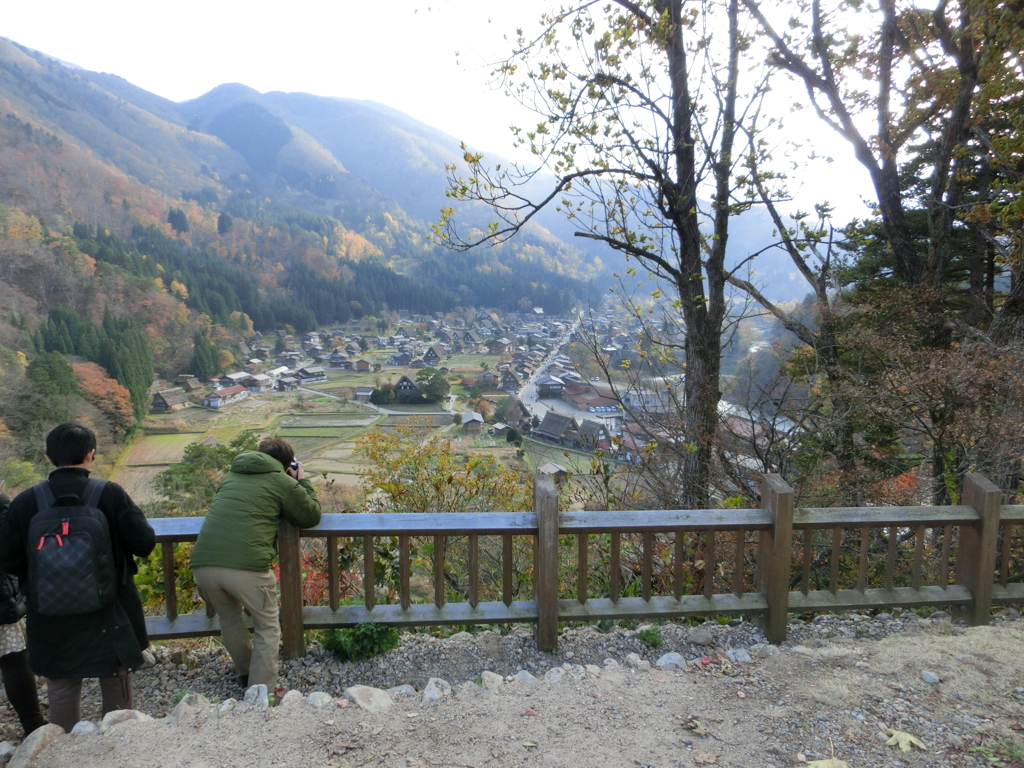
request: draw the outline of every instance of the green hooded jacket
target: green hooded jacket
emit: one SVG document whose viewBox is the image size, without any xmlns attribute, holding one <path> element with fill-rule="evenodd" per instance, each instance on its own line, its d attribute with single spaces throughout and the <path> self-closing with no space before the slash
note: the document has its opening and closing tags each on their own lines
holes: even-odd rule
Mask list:
<svg viewBox="0 0 1024 768">
<path fill-rule="evenodd" d="M 253 451 L 240 453 L 233 461 L 230 470 L 225 476 L 210 507 L 191 555 L 191 567 L 216 566 L 251 571 L 266 571 L 277 554 L 277 537 L 279 520 L 282 516 L 296 527 L 309 528 L 320 522 L 321 513 L 315 490 L 307 479 L 297 480 L 286 473 L 281 463 L 267 454 Z"/>
</svg>

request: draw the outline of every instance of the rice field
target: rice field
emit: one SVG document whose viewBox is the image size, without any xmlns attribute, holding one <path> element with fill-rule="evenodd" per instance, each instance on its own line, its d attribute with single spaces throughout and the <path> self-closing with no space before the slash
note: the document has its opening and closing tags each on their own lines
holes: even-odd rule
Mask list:
<svg viewBox="0 0 1024 768">
<path fill-rule="evenodd" d="M 125 460 L 125 464 L 131 466 L 164 465 L 178 462 L 182 459 L 186 446 L 203 438 L 204 433 L 200 432 L 184 433 L 145 436 L 134 445 Z"/>
<path fill-rule="evenodd" d="M 157 475 L 168 467 L 160 465 L 160 466 L 129 467 L 119 470 L 111 479 L 123 487 L 137 504 L 147 504 L 155 502 L 160 498 L 154 490 L 154 481 Z"/>
<path fill-rule="evenodd" d="M 358 413 L 336 413 L 301 415 L 289 415 L 280 419 L 278 423 L 278 429 L 302 428 L 355 427 L 368 426 L 380 417 L 374 414 L 368 414 L 365 410 Z"/>
</svg>

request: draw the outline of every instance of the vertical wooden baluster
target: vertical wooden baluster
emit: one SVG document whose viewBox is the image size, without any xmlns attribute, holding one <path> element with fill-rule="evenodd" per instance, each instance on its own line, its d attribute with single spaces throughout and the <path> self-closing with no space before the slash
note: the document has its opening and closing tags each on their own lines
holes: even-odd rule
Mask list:
<svg viewBox="0 0 1024 768">
<path fill-rule="evenodd" d="M 926 533 L 926 527 L 918 524 L 915 535 L 915 557 L 913 571 L 913 580 L 912 585 L 914 589 L 919 589 L 921 584 L 922 578 L 925 537 Z"/>
<path fill-rule="evenodd" d="M 951 540 L 952 525 L 946 525 L 943 529 L 943 539 L 940 563 L 940 585 L 945 589 L 949 583 L 950 538 Z"/>
<path fill-rule="evenodd" d="M 502 595 L 503 603 L 507 606 L 511 605 L 513 596 L 512 592 L 513 586 L 513 541 L 512 534 L 503 534 L 502 539 Z"/>
<path fill-rule="evenodd" d="M 857 590 L 863 593 L 866 588 L 866 583 L 868 560 L 870 534 L 870 530 L 869 526 L 862 526 L 861 531 L 861 542 Z"/>
<path fill-rule="evenodd" d="M 478 534 L 469 534 L 469 603 L 472 608 L 476 608 L 479 601 L 479 567 Z"/>
<path fill-rule="evenodd" d="M 1006 587 L 1008 579 L 1008 571 L 1011 554 L 1011 542 L 1013 527 L 1010 523 L 1003 526 L 1003 541 L 1001 554 L 1000 571 L 1000 577 L 999 582 L 1001 586 Z"/>
<path fill-rule="evenodd" d="M 706 598 L 710 598 L 714 593 L 714 579 L 716 568 L 716 530 L 708 530 L 706 533 L 704 557 L 704 570 L 705 574 L 703 591 Z"/>
<path fill-rule="evenodd" d="M 620 538 L 617 532 L 611 533 L 610 580 L 611 601 L 617 602 L 619 598 L 620 582 Z"/>
<path fill-rule="evenodd" d="M 736 532 L 736 547 L 734 561 L 734 586 L 733 591 L 735 596 L 740 597 L 744 591 L 745 550 L 746 533 L 744 528 L 739 528 Z"/>
<path fill-rule="evenodd" d="M 642 582 L 642 595 L 644 600 L 649 602 L 651 598 L 652 584 L 652 562 L 654 545 L 653 544 L 653 534 L 650 532 L 644 532 L 642 536 L 642 545 L 643 549 L 642 554 L 641 576 Z"/>
<path fill-rule="evenodd" d="M 681 599 L 683 587 L 683 561 L 684 557 L 685 533 L 683 530 L 675 530 L 673 569 L 673 578 L 674 596 L 677 601 Z"/>
<path fill-rule="evenodd" d="M 364 603 L 368 611 L 375 607 L 375 571 L 373 538 L 369 533 L 363 536 L 364 579 Z"/>
<path fill-rule="evenodd" d="M 830 591 L 834 596 L 838 590 L 839 572 L 839 560 L 841 551 L 842 535 L 843 530 L 840 526 L 832 529 L 832 550 L 830 560 Z"/>
<path fill-rule="evenodd" d="M 410 537 L 407 535 L 399 535 L 400 577 L 400 597 L 402 608 L 408 611 L 411 601 L 410 570 Z"/>
<path fill-rule="evenodd" d="M 813 529 L 806 527 L 803 531 L 802 577 L 801 578 L 802 585 L 801 590 L 805 596 L 808 594 L 810 585 L 810 567 L 813 555 Z"/>
<path fill-rule="evenodd" d="M 589 535 L 585 533 L 581 533 L 578 537 L 578 600 L 581 604 L 585 604 L 588 596 L 588 561 Z"/>
<path fill-rule="evenodd" d="M 434 601 L 437 608 L 444 607 L 446 598 L 445 591 L 444 569 L 445 557 L 445 538 L 442 534 L 433 536 L 434 544 L 434 556 L 433 560 L 434 572 Z"/>
<path fill-rule="evenodd" d="M 340 580 L 338 557 L 338 544 L 336 535 L 327 535 L 327 542 L 328 573 L 329 585 L 329 603 L 331 611 L 337 611 L 340 601 Z"/>
<path fill-rule="evenodd" d="M 889 526 L 888 546 L 886 566 L 885 585 L 885 590 L 891 590 L 893 586 L 894 573 L 898 539 L 898 530 L 896 526 Z"/>
<path fill-rule="evenodd" d="M 163 567 L 163 577 L 165 600 L 165 612 L 169 621 L 174 621 L 177 617 L 176 577 L 174 559 L 174 542 L 166 541 L 161 544 Z"/>
</svg>

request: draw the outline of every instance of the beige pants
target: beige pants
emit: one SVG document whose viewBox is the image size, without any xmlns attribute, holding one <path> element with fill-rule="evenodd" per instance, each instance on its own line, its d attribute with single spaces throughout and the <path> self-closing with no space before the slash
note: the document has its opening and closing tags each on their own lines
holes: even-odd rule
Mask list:
<svg viewBox="0 0 1024 768">
<path fill-rule="evenodd" d="M 276 591 L 276 580 L 272 571 L 258 572 L 219 567 L 205 566 L 192 569 L 202 598 L 214 607 L 220 620 L 223 642 L 234 663 L 237 674 L 248 675 L 250 685 L 265 684 L 269 693 L 276 687 L 278 675 L 278 657 L 280 636 L 279 613 Z M 253 618 L 254 637 L 251 641 L 243 615 L 243 607 Z"/>
</svg>

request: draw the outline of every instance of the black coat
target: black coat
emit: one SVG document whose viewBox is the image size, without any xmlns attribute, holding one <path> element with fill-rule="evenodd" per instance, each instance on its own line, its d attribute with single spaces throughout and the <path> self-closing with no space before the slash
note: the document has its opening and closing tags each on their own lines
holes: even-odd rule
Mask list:
<svg viewBox="0 0 1024 768">
<path fill-rule="evenodd" d="M 65 616 L 46 616 L 36 613 L 30 599 L 27 620 L 27 641 L 32 669 L 38 675 L 60 679 L 115 676 L 119 666 L 132 671 L 142 664 L 141 651 L 148 645 L 143 608 L 132 576 L 138 571 L 133 556 L 146 557 L 155 548 L 155 533 L 129 495 L 117 484 L 108 481 L 96 505 L 106 515 L 112 541 L 118 589 L 116 599 L 108 606 L 96 612 Z M 25 581 L 28 567 L 27 534 L 30 521 L 37 510 L 36 494 L 29 488 L 14 498 L 0 528 L 0 569 Z M 80 495 L 89 477 L 89 470 L 77 468 L 60 468 L 50 473 L 49 482 L 55 498 L 70 494 Z"/>
</svg>

